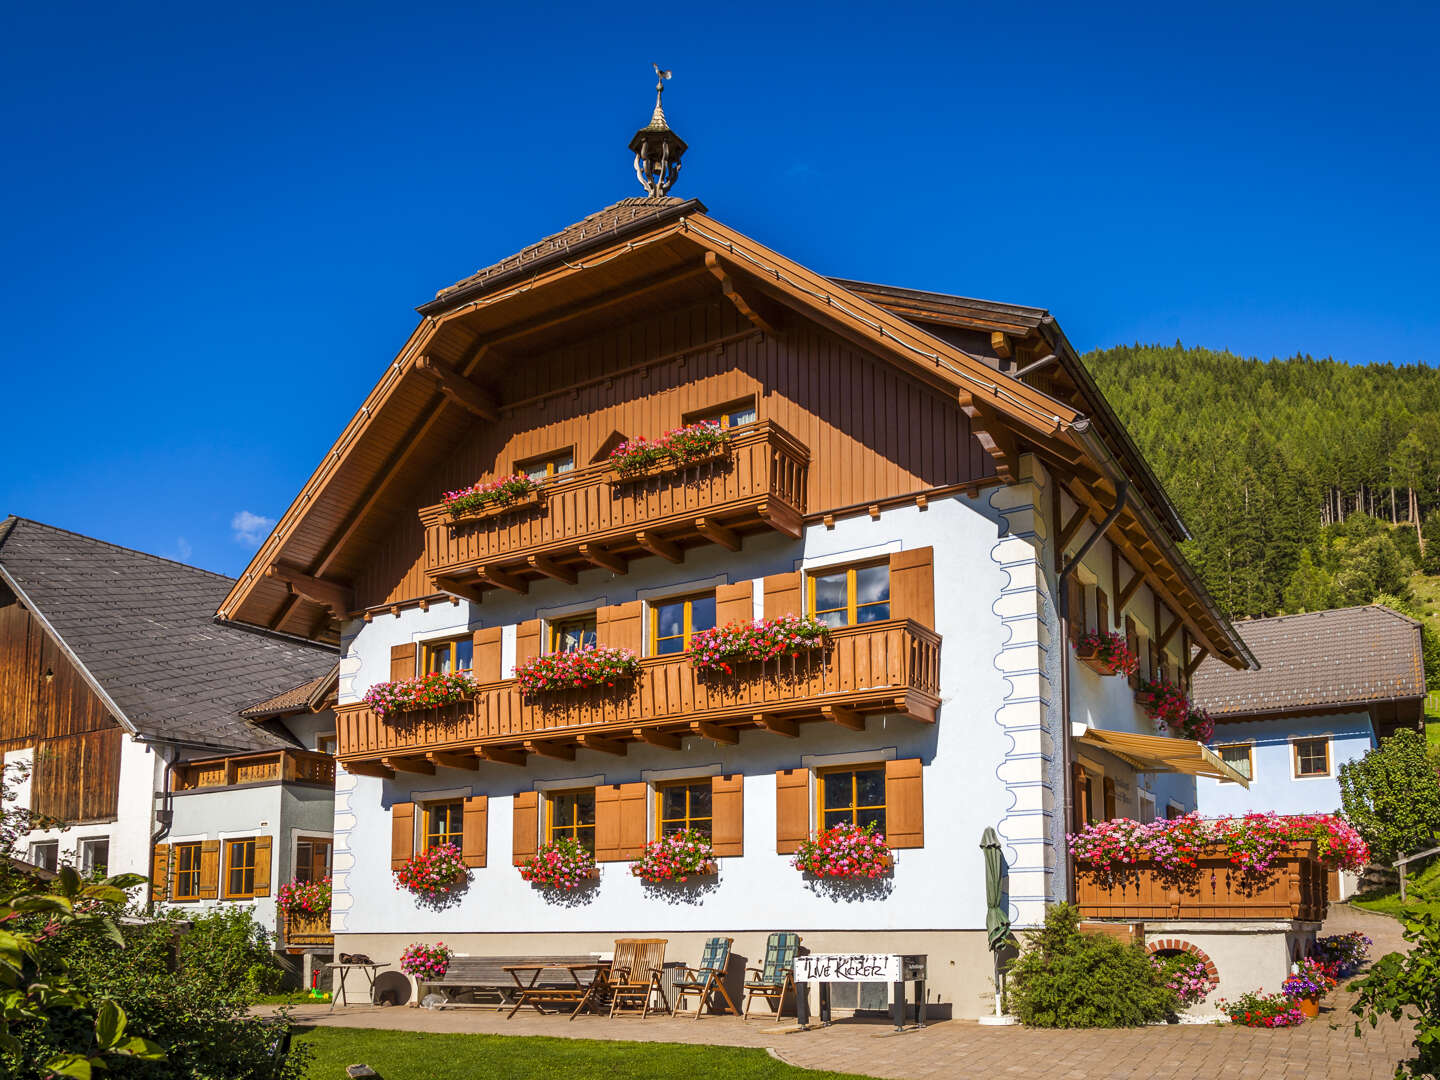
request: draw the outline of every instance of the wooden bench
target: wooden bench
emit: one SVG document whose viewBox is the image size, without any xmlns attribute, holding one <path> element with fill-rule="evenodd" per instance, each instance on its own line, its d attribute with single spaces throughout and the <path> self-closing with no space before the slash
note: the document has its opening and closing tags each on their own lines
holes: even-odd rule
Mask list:
<svg viewBox="0 0 1440 1080">
<path fill-rule="evenodd" d="M 574 955 L 489 957 L 456 956 L 451 958 L 444 976 L 437 979 L 419 980 L 421 1001 L 432 991 L 445 995 L 446 1001 L 438 1007 L 469 1007 L 503 1009 L 513 1006 L 518 1000 L 521 987 L 508 968 L 520 965 L 542 965 L 593 964 L 598 960 L 595 954 Z M 575 988 L 574 978 L 565 970 L 540 971 L 535 987 L 561 991 Z M 484 995 L 488 1000 L 459 1001 L 454 999 L 466 992 L 474 999 Z"/>
</svg>

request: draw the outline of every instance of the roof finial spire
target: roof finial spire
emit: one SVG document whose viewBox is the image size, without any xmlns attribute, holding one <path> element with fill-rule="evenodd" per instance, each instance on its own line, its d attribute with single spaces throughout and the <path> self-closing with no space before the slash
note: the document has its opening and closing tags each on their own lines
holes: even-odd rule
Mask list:
<svg viewBox="0 0 1440 1080">
<path fill-rule="evenodd" d="M 628 146 L 635 155 L 634 165 L 637 177 L 649 196 L 658 197 L 666 195 L 678 176 L 682 156 L 688 145 L 669 128 L 663 111 L 662 98 L 665 81 L 672 78 L 672 72 L 652 63 L 657 77 L 655 107 L 649 124 L 637 132 Z"/>
</svg>

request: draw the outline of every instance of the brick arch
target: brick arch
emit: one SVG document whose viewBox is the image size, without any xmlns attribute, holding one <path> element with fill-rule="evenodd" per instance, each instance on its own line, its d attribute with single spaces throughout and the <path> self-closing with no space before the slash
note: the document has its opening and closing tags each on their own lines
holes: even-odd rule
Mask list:
<svg viewBox="0 0 1440 1080">
<path fill-rule="evenodd" d="M 1189 954 L 1204 965 L 1212 992 L 1219 984 L 1218 969 L 1213 961 L 1204 950 L 1193 944 L 1179 939 L 1156 940 L 1147 945 L 1147 950 L 1151 955 L 1163 952 L 1181 952 Z"/>
</svg>

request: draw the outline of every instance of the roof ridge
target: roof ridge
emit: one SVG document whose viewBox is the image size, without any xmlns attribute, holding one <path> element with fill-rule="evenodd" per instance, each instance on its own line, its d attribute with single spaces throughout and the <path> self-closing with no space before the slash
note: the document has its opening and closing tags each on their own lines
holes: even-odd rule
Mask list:
<svg viewBox="0 0 1440 1080">
<path fill-rule="evenodd" d="M 0 550 L 14 528 L 15 524 L 24 523 L 54 532 L 71 536 L 98 544 L 113 550 L 136 555 L 220 579 L 233 585 L 237 579 L 200 567 L 149 552 L 103 540 L 93 536 L 18 515 L 10 515 L 0 526 Z M 0 551 L 0 561 L 3 561 L 3 550 Z"/>
<path fill-rule="evenodd" d="M 1339 608 L 1320 609 L 1315 611 L 1295 612 L 1271 616 L 1263 616 L 1239 620 L 1235 625 L 1240 628 L 1261 623 L 1275 623 L 1285 620 L 1316 617 L 1372 609 L 1382 610 L 1403 620 L 1419 625 L 1415 620 L 1383 604 L 1372 602 L 1371 603 L 1350 605 Z"/>
</svg>

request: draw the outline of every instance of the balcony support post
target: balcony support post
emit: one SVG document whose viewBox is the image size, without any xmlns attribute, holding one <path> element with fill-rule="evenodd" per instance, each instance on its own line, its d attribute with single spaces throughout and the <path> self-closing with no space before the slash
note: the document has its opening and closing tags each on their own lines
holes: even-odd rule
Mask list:
<svg viewBox="0 0 1440 1080">
<path fill-rule="evenodd" d="M 740 537 L 732 530 L 710 519 L 703 517 L 698 517 L 694 523 L 696 531 L 709 540 L 724 547 L 733 552 L 739 551 L 741 547 Z"/>
<path fill-rule="evenodd" d="M 375 762 L 340 762 L 342 766 L 353 775 L 364 776 L 386 779 L 394 779 L 395 771 Z"/>
<path fill-rule="evenodd" d="M 682 563 L 684 558 L 683 552 L 672 542 L 661 537 L 650 531 L 637 531 L 635 535 L 635 542 L 642 548 L 673 563 L 678 564 Z"/>
<path fill-rule="evenodd" d="M 477 576 L 488 583 L 523 596 L 528 593 L 528 583 L 510 573 L 495 567 L 483 565 L 477 568 Z"/>
<path fill-rule="evenodd" d="M 633 729 L 632 733 L 636 740 L 661 748 L 678 751 L 682 749 L 682 741 L 678 735 L 657 730 L 637 727 Z"/>
<path fill-rule="evenodd" d="M 582 543 L 579 547 L 580 554 L 588 561 L 598 567 L 609 569 L 613 574 L 622 575 L 628 573 L 628 561 L 623 557 L 615 554 L 596 544 Z"/>
<path fill-rule="evenodd" d="M 452 577 L 444 576 L 431 577 L 432 586 L 439 591 L 454 595 L 476 604 L 482 603 L 484 598 L 484 591 L 476 585 L 462 582 Z"/>
<path fill-rule="evenodd" d="M 526 752 L 563 761 L 575 761 L 575 746 L 540 740 L 526 740 L 523 745 Z"/>
<path fill-rule="evenodd" d="M 472 755 L 440 752 L 430 752 L 425 755 L 427 761 L 436 766 L 467 770 L 477 770 L 479 761 Z"/>
<path fill-rule="evenodd" d="M 577 738 L 577 744 L 586 749 L 619 756 L 625 756 L 628 748 L 624 742 L 593 735 L 580 734 Z"/>
<path fill-rule="evenodd" d="M 577 574 L 574 570 L 557 564 L 553 559 L 543 556 L 534 555 L 528 557 L 527 562 L 530 568 L 546 576 L 570 585 L 575 585 L 577 581 Z"/>
<path fill-rule="evenodd" d="M 797 722 L 779 717 L 763 714 L 757 714 L 754 718 L 757 727 L 770 732 L 790 738 L 797 738 L 799 733 Z"/>
<path fill-rule="evenodd" d="M 419 758 L 399 756 L 381 758 L 381 762 L 386 768 L 399 772 L 404 772 L 428 775 L 435 775 L 435 766 L 429 762 Z"/>
<path fill-rule="evenodd" d="M 479 759 L 487 762 L 520 766 L 526 765 L 526 753 L 522 750 L 514 750 L 488 746 L 476 748 L 474 752 Z"/>
<path fill-rule="evenodd" d="M 831 722 L 854 731 L 865 731 L 865 718 L 854 710 L 837 706 L 822 706 L 820 711 L 823 718 Z"/>
<path fill-rule="evenodd" d="M 724 727 L 715 724 L 702 721 L 692 721 L 690 725 L 692 732 L 719 744 L 736 745 L 739 740 L 739 733 L 734 728 Z"/>
</svg>

